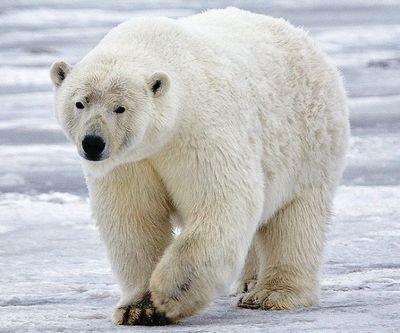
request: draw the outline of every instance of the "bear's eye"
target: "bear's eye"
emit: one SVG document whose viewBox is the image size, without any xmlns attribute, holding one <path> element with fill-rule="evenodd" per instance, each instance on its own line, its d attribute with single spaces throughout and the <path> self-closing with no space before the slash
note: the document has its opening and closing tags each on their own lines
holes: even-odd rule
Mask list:
<svg viewBox="0 0 400 333">
<path fill-rule="evenodd" d="M 116 113 L 121 113 L 125 112 L 125 108 L 121 106 L 117 108 L 113 111 Z"/>
<path fill-rule="evenodd" d="M 79 102 L 75 102 L 77 103 L 75 105 L 77 109 L 83 109 L 84 107 L 83 103 Z"/>
</svg>

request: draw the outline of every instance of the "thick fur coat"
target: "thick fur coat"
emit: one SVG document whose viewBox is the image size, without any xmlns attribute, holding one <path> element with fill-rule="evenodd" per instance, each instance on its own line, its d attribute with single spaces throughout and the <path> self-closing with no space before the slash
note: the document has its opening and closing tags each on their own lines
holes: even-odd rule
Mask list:
<svg viewBox="0 0 400 333">
<path fill-rule="evenodd" d="M 246 308 L 285 309 L 311 305 L 317 301 L 319 270 L 334 191 L 342 172 L 349 134 L 349 125 L 345 94 L 339 73 L 304 32 L 283 20 L 232 8 L 215 10 L 178 20 L 156 17 L 135 18 L 116 27 L 74 68 L 63 61 L 55 63 L 50 72 L 56 91 L 56 108 L 59 121 L 82 157 L 93 213 L 108 250 L 110 261 L 121 288 L 122 296 L 113 317 L 114 323 L 156 325 L 166 324 L 194 314 L 207 305 L 219 291 L 239 277 L 236 293 L 241 294 L 238 305 Z M 173 238 L 173 222 L 181 226 L 181 233 Z M 97 140 L 91 147 L 83 141 L 89 137 Z M 96 158 L 91 155 L 93 145 L 97 145 Z"/>
</svg>

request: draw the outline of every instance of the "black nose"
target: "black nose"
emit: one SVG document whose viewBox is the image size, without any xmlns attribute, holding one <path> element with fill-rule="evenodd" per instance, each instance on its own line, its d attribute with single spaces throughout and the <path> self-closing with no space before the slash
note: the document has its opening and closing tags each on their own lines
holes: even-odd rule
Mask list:
<svg viewBox="0 0 400 333">
<path fill-rule="evenodd" d="M 105 143 L 103 139 L 99 136 L 95 135 L 89 135 L 85 136 L 82 142 L 82 147 L 84 151 L 86 154 L 86 158 L 90 160 L 96 161 L 100 159 L 102 153 L 105 147 Z"/>
</svg>

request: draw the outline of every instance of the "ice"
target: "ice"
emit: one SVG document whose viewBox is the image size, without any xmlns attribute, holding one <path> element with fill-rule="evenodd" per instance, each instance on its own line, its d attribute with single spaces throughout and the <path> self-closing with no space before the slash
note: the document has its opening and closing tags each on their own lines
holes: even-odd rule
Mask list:
<svg viewBox="0 0 400 333">
<path fill-rule="evenodd" d="M 2 0 L 0 4 L 0 230 L 0 332 L 242 332 L 395 332 L 400 331 L 400 73 L 400 0 L 340 0 L 336 1 L 310 0 L 233 1 L 155 0 L 150 1 L 60 0 Z M 169 328 L 115 327 L 109 319 L 119 295 L 118 285 L 111 272 L 104 247 L 90 213 L 87 192 L 76 151 L 63 135 L 53 113 L 53 94 L 48 72 L 51 62 L 62 59 L 74 64 L 99 41 L 111 27 L 132 16 L 150 15 L 185 16 L 213 7 L 233 5 L 262 13 L 286 18 L 309 31 L 342 71 L 349 96 L 350 114 L 353 136 L 343 179 L 336 195 L 333 218 L 329 231 L 324 263 L 322 268 L 320 305 L 311 308 L 282 312 L 253 311 L 235 307 L 235 299 L 222 295 L 200 314 Z"/>
</svg>

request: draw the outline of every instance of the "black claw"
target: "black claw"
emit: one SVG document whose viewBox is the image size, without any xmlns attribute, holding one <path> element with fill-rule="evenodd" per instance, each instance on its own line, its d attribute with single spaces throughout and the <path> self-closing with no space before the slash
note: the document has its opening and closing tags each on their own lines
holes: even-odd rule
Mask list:
<svg viewBox="0 0 400 333">
<path fill-rule="evenodd" d="M 161 326 L 170 324 L 171 322 L 164 314 L 157 312 L 155 308 L 143 308 L 145 309 L 141 309 L 138 320 L 137 325 L 152 326 Z"/>
<path fill-rule="evenodd" d="M 241 298 L 238 303 L 237 306 L 243 308 L 256 309 L 260 307 L 260 305 L 255 303 L 254 302 L 250 300 L 246 302 L 243 302 L 243 298 Z"/>
<path fill-rule="evenodd" d="M 167 325 L 173 323 L 164 315 L 166 314 L 160 313 L 156 310 L 153 313 L 153 321 L 155 324 L 156 325 Z"/>
<path fill-rule="evenodd" d="M 158 312 L 153 303 L 151 299 L 151 293 L 146 293 L 142 300 L 134 304 L 125 307 L 121 307 L 121 309 L 125 309 L 123 316 L 122 325 L 132 325 L 155 326 L 160 326 L 167 325 L 172 323 L 172 321 L 166 317 L 164 313 Z M 132 322 L 129 322 L 131 311 L 132 309 L 136 309 L 140 310 L 137 319 Z"/>
<path fill-rule="evenodd" d="M 140 311 L 139 315 L 138 324 L 141 325 L 149 326 L 148 318 L 145 313 L 145 309 L 142 308 Z"/>
<path fill-rule="evenodd" d="M 129 319 L 130 311 L 132 306 L 130 305 L 126 307 L 125 310 L 123 317 L 123 319 L 122 324 L 125 325 L 128 323 Z"/>
</svg>

